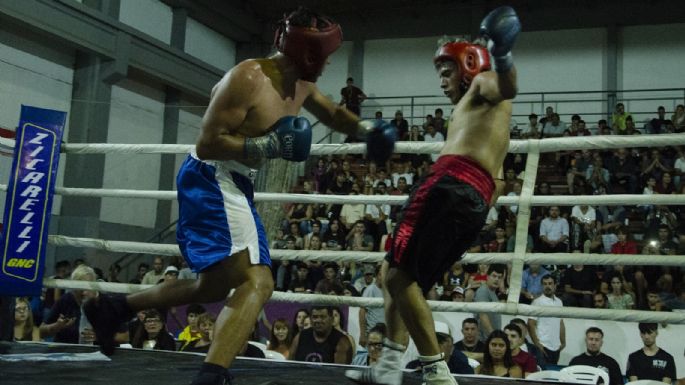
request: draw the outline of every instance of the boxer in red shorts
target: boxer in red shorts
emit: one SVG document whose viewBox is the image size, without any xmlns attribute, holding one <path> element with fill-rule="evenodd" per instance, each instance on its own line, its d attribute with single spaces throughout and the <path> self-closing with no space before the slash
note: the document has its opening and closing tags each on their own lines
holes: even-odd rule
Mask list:
<svg viewBox="0 0 685 385">
<path fill-rule="evenodd" d="M 383 265 L 385 307 L 387 330 L 383 351 L 377 365 L 364 371 L 347 371 L 346 376 L 361 383 L 398 385 L 402 383 L 401 358 L 410 334 L 418 349 L 423 369 L 424 382 L 428 385 L 452 385 L 457 383 L 450 373 L 436 338 L 433 318 L 424 295 L 452 264 L 461 258 L 484 224 L 489 207 L 496 199 L 504 183 L 496 180 L 502 178 L 502 167 L 509 145 L 509 123 L 512 111 L 511 99 L 517 94 L 516 73 L 510 53 L 521 27 L 515 12 L 511 7 L 499 7 L 486 16 L 481 25 L 481 33 L 488 41 L 488 47 L 494 61 L 494 72 L 487 48 L 464 41 L 446 43 L 438 49 L 434 61 L 443 91 L 455 106 L 450 118 L 446 141 L 439 158 L 423 181 L 411 194 L 402 211 L 402 215 L 395 229 L 392 247 Z"/>
</svg>

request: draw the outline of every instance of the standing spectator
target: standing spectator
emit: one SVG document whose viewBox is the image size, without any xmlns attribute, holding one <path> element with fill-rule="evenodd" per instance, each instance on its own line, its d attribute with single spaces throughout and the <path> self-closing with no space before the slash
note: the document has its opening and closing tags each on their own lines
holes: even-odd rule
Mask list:
<svg viewBox="0 0 685 385">
<path fill-rule="evenodd" d="M 599 328 L 595 327 L 591 327 L 586 330 L 585 337 L 586 351 L 571 359 L 568 365 L 586 365 L 602 369 L 608 373 L 609 377 L 609 384 L 603 385 L 623 385 L 623 377 L 619 366 L 615 359 L 601 352 L 603 341 L 603 331 Z"/>
<path fill-rule="evenodd" d="M 362 90 L 354 85 L 354 80 L 352 77 L 348 77 L 346 83 L 347 83 L 346 87 L 342 88 L 340 92 L 341 96 L 341 100 L 339 104 L 345 106 L 349 111 L 354 113 L 355 115 L 360 116 L 360 105 L 367 97 Z"/>
<path fill-rule="evenodd" d="M 658 335 L 658 323 L 639 323 L 640 336 L 643 343 L 643 347 L 629 355 L 626 372 L 629 382 L 646 379 L 663 382 L 669 384 L 676 380 L 676 369 L 674 359 L 670 354 L 659 347 L 656 343 L 656 339 Z"/>
<path fill-rule="evenodd" d="M 406 136 L 409 130 L 408 121 L 403 118 L 403 114 L 401 110 L 396 110 L 394 119 L 388 123 L 395 128 L 397 133 L 397 138 L 402 138 Z"/>
<path fill-rule="evenodd" d="M 379 324 L 385 324 L 385 313 L 383 308 L 375 307 L 360 307 L 359 312 L 360 341 L 359 342 L 360 346 L 367 347 L 367 341 L 363 339 L 367 331 L 371 330 Z M 382 283 L 381 272 L 380 267 L 376 266 L 374 270 L 375 276 L 375 280 L 364 289 L 362 293 L 362 297 L 367 298 L 383 298 Z"/>
<path fill-rule="evenodd" d="M 558 206 L 551 206 L 549 209 L 549 216 L 542 220 L 540 227 L 540 239 L 542 243 L 541 251 L 550 253 L 559 252 L 567 252 L 568 248 L 569 230 L 569 226 L 567 220 L 559 215 L 560 211 Z"/>
<path fill-rule="evenodd" d="M 443 117 L 443 111 L 441 108 L 437 108 L 434 113 L 435 115 L 433 119 L 433 124 L 437 132 L 441 133 L 445 138 L 447 135 L 447 122 Z"/>
<path fill-rule="evenodd" d="M 482 364 L 475 369 L 476 374 L 480 374 L 500 377 L 523 378 L 523 373 L 521 368 L 513 360 L 511 354 L 511 350 L 508 337 L 502 330 L 494 330 L 488 337 L 485 343 L 486 347 Z"/>
<path fill-rule="evenodd" d="M 563 319 L 552 317 L 536 317 L 528 319 L 528 324 L 530 331 L 530 337 L 533 342 L 544 354 L 547 363 L 555 365 L 558 363 L 560 353 L 566 345 L 565 327 Z M 554 279 L 550 274 L 542 278 L 543 290 L 543 295 L 534 300 L 531 305 L 536 306 L 563 307 L 562 300 L 555 296 L 556 288 L 556 284 Z"/>
<path fill-rule="evenodd" d="M 626 134 L 626 119 L 631 115 L 625 111 L 624 103 L 618 103 L 616 106 L 615 111 L 612 115 L 612 127 L 614 134 L 622 135 Z"/>
<path fill-rule="evenodd" d="M 519 325 L 511 323 L 504 327 L 504 331 L 508 338 L 511 349 L 511 355 L 513 360 L 523 371 L 524 378 L 528 376 L 529 374 L 537 371 L 537 364 L 533 355 L 520 349 L 525 341 L 523 338 L 522 331 Z"/>
<path fill-rule="evenodd" d="M 481 285 L 476 291 L 474 299 L 474 302 L 500 302 L 496 291 L 500 285 L 500 281 L 504 275 L 504 266 L 499 264 L 491 264 L 488 269 L 487 274 L 487 279 L 485 285 Z M 481 313 L 478 315 L 480 328 L 480 338 L 482 341 L 487 339 L 490 334 L 495 330 L 501 329 L 501 315 L 494 313 Z"/>
<path fill-rule="evenodd" d="M 428 143 L 439 142 L 445 142 L 445 137 L 441 133 L 437 132 L 433 124 L 426 125 L 426 130 L 424 136 L 424 142 Z M 439 156 L 438 152 L 431 155 L 431 162 L 435 162 Z"/>
<path fill-rule="evenodd" d="M 463 339 L 454 344 L 454 348 L 462 352 L 469 358 L 482 362 L 485 345 L 479 338 L 479 326 L 476 318 L 467 318 L 462 321 L 462 326 L 461 330 Z"/>
<path fill-rule="evenodd" d="M 544 127 L 544 126 L 549 120 L 550 122 L 553 114 L 554 114 L 554 110 L 552 106 L 547 106 L 545 112 L 545 116 L 541 118 L 539 123 Z"/>
<path fill-rule="evenodd" d="M 311 315 L 312 327 L 301 331 L 293 340 L 289 356 L 296 361 L 333 363 L 340 364 L 350 364 L 352 357 L 352 347 L 348 338 L 341 332 L 333 328 L 333 319 L 332 308 L 324 306 L 314 306 L 311 311 Z"/>
<path fill-rule="evenodd" d="M 165 266 L 162 257 L 158 256 L 153 259 L 153 269 L 147 272 L 144 276 L 142 280 L 141 284 L 146 285 L 156 285 L 160 280 L 164 278 L 164 268 Z"/>
</svg>

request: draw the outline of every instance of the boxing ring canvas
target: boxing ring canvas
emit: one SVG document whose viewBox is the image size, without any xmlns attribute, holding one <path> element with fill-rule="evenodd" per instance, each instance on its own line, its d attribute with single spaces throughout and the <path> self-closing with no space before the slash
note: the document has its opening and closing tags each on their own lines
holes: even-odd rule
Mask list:
<svg viewBox="0 0 685 385">
<path fill-rule="evenodd" d="M 22 360 L 9 362 L 0 359 L 1 382 L 8 384 L 45 385 L 63 385 L 90 384 L 107 385 L 136 384 L 155 385 L 186 384 L 190 382 L 204 359 L 203 354 L 156 351 L 146 351 L 134 349 L 117 349 L 110 361 L 41 361 L 37 362 Z M 234 376 L 233 385 L 319 385 L 323 383 L 339 385 L 357 385 L 354 381 L 347 379 L 344 375 L 345 366 L 321 364 L 308 364 L 289 361 L 279 361 L 256 359 L 238 358 L 231 367 L 231 371 Z M 97 353 L 97 347 L 90 346 L 40 343 L 0 343 L 0 355 L 13 355 L 18 358 L 37 353 L 59 355 L 64 358 L 77 353 Z M 516 380 L 484 376 L 456 376 L 460 385 L 482 385 L 489 384 L 500 385 L 513 382 L 532 384 L 545 384 L 538 381 Z M 422 383 L 420 374 L 407 372 L 404 376 L 404 385 L 418 385 Z"/>
</svg>

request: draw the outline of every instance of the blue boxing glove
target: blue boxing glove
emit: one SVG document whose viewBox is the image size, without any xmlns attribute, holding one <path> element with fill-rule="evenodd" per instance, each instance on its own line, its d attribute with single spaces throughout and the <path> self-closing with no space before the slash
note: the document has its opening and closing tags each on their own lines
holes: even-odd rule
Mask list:
<svg viewBox="0 0 685 385">
<path fill-rule="evenodd" d="M 273 125 L 273 129 L 269 134 L 259 137 L 245 139 L 244 150 L 244 156 L 248 159 L 273 158 L 282 158 L 286 160 L 298 162 L 306 160 L 310 153 L 312 138 L 312 131 L 310 122 L 304 117 L 287 116 L 280 119 Z"/>
<path fill-rule="evenodd" d="M 392 154 L 394 149 L 394 145 L 397 140 L 397 129 L 382 119 L 374 119 L 372 120 L 365 120 L 358 122 L 357 138 L 365 140 L 367 145 L 367 157 L 378 165 L 384 164 Z"/>
<path fill-rule="evenodd" d="M 521 24 L 513 8 L 506 6 L 501 6 L 490 12 L 482 21 L 480 27 L 480 34 L 489 39 L 488 43 L 488 47 L 493 57 L 496 71 L 500 73 L 508 72 L 513 65 L 511 51 L 521 30 Z"/>
</svg>

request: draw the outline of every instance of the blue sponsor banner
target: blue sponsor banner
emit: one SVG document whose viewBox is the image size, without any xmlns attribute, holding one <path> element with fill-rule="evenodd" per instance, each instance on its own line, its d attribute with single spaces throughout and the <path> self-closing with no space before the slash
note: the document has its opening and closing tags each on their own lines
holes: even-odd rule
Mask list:
<svg viewBox="0 0 685 385">
<path fill-rule="evenodd" d="M 45 264 L 45 255 L 56 173 L 58 168 L 59 153 L 63 131 L 66 119 L 66 112 L 22 106 L 19 126 L 17 130 L 13 161 L 7 193 L 3 219 L 2 248 L 3 255 L 0 276 L 0 295 L 25 296 L 40 295 Z"/>
</svg>

